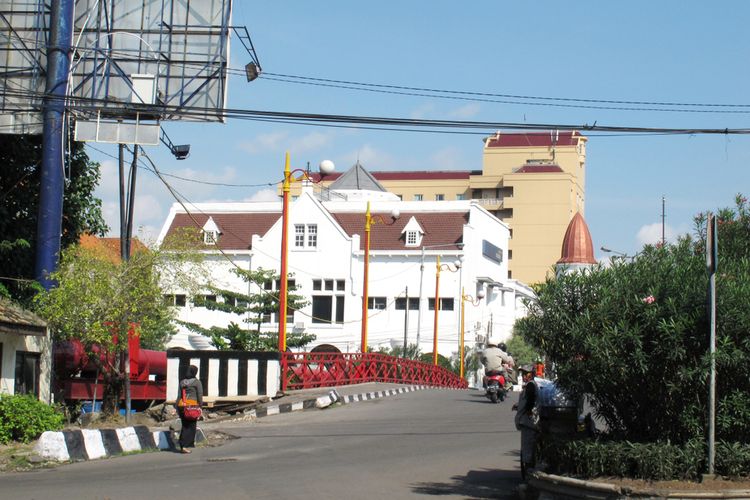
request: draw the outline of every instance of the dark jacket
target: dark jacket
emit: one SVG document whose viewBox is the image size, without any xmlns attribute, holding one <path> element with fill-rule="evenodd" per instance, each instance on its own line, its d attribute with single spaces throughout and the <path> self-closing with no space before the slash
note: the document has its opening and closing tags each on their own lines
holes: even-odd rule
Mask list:
<svg viewBox="0 0 750 500">
<path fill-rule="evenodd" d="M 203 389 L 201 381 L 196 378 L 190 378 L 186 379 L 182 379 L 179 384 L 177 399 L 178 402 L 182 397 L 182 389 L 184 388 L 186 392 L 186 399 L 191 400 L 197 400 L 200 406 L 203 402 Z"/>
</svg>

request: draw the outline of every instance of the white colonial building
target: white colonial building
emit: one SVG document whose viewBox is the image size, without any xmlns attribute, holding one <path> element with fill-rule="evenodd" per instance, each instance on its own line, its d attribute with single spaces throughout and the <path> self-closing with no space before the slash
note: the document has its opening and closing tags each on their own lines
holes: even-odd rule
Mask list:
<svg viewBox="0 0 750 500">
<path fill-rule="evenodd" d="M 288 329 L 315 334 L 317 339 L 305 350 L 328 344 L 345 353 L 360 350 L 364 264 L 365 216 L 368 200 L 375 223 L 371 230 L 368 300 L 368 345 L 373 349 L 403 345 L 405 335 L 409 344 L 418 344 L 422 353 L 433 352 L 437 262 L 438 256 L 443 267 L 439 277 L 438 352 L 448 358 L 458 353 L 460 333 L 461 288 L 473 299 L 485 293 L 477 305 L 465 300 L 465 341 L 467 351 L 482 345 L 490 335 L 497 340 L 509 338 L 515 319 L 525 314 L 523 299 L 534 296 L 532 290 L 523 284 L 507 278 L 509 227 L 473 201 L 406 202 L 385 191 L 358 163 L 326 190 L 315 194 L 312 183 L 304 186 L 299 197 L 290 202 L 288 268 L 292 279 L 309 305 L 288 315 Z M 173 206 L 161 232 L 159 242 L 182 227 L 200 227 L 214 286 L 246 293 L 248 285 L 230 271 L 234 268 L 280 270 L 282 203 L 278 202 L 194 204 L 188 207 L 190 214 L 178 203 Z M 179 319 L 206 326 L 226 326 L 229 321 L 239 322 L 236 316 L 192 306 L 188 297 L 175 290 L 174 300 L 179 309 Z M 172 347 L 208 348 L 207 339 L 183 329 L 172 341 Z M 278 330 L 278 319 L 274 313 L 263 326 L 266 331 Z"/>
</svg>

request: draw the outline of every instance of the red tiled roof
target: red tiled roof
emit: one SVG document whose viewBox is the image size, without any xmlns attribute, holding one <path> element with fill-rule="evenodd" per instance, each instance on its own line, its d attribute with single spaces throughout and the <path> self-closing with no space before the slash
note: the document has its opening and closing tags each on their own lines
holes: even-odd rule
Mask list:
<svg viewBox="0 0 750 500">
<path fill-rule="evenodd" d="M 469 212 L 453 212 L 431 213 L 422 212 L 414 213 L 402 213 L 393 225 L 377 223 L 371 226 L 370 239 L 370 250 L 405 249 L 402 231 L 413 216 L 425 232 L 422 241 L 422 246 L 457 244 L 454 249 L 458 249 L 462 239 L 464 224 L 468 223 Z M 363 213 L 333 213 L 334 217 L 348 235 L 358 234 L 361 236 L 360 243 L 360 250 L 364 250 L 364 233 L 365 217 Z M 380 214 L 388 223 L 391 219 L 390 214 Z M 421 246 L 408 248 L 421 250 Z M 449 251 L 452 247 L 440 247 Z"/>
<path fill-rule="evenodd" d="M 551 147 L 553 143 L 554 130 L 553 132 L 513 133 L 499 132 L 488 139 L 486 147 L 491 148 L 514 147 Z M 582 136 L 578 131 L 560 131 L 557 135 L 557 146 L 576 146 L 579 140 Z"/>
<path fill-rule="evenodd" d="M 537 165 L 531 164 L 527 165 L 524 165 L 514 172 L 517 173 L 557 173 L 564 172 L 560 166 L 556 165 L 549 165 L 539 164 Z"/>
<path fill-rule="evenodd" d="M 80 247 L 99 252 L 106 258 L 112 262 L 119 263 L 121 259 L 120 238 L 108 237 L 99 237 L 87 234 L 82 234 L 79 240 Z M 131 241 L 131 253 L 141 251 L 146 251 L 149 249 L 138 239 L 132 236 Z"/>
<path fill-rule="evenodd" d="M 472 171 L 381 171 L 379 172 L 370 172 L 375 179 L 379 181 L 400 180 L 439 180 L 468 179 L 472 175 Z M 324 181 L 331 182 L 339 178 L 343 174 L 339 173 L 335 173 L 325 176 Z M 311 175 L 316 183 L 320 178 L 319 172 Z"/>
<path fill-rule="evenodd" d="M 462 239 L 464 224 L 468 223 L 469 211 L 464 212 L 426 212 L 402 213 L 394 224 L 376 223 L 372 225 L 370 250 L 396 250 L 405 248 L 402 231 L 413 215 L 425 232 L 421 245 L 455 245 L 454 249 L 458 249 Z M 201 229 L 210 215 L 222 232 L 218 241 L 218 247 L 224 250 L 245 250 L 251 248 L 251 239 L 253 234 L 264 235 L 281 216 L 281 212 L 273 213 L 222 213 L 196 214 L 192 218 L 186 214 L 176 214 L 166 236 L 172 235 L 181 228 L 194 228 Z M 364 250 L 364 212 L 331 214 L 349 236 L 360 234 L 360 249 Z M 390 223 L 390 214 L 382 213 L 383 219 Z M 452 246 L 440 247 L 449 251 Z M 421 246 L 409 248 L 421 250 Z M 206 250 L 213 247 L 206 244 Z"/>
<path fill-rule="evenodd" d="M 565 234 L 562 245 L 561 258 L 556 262 L 559 264 L 595 264 L 592 239 L 586 223 L 580 213 L 577 213 L 571 220 Z"/>
<path fill-rule="evenodd" d="M 176 214 L 167 234 L 167 238 L 181 228 L 195 228 L 199 231 L 207 221 L 210 215 L 221 231 L 217 246 L 223 250 L 243 250 L 251 248 L 252 234 L 264 235 L 281 216 L 281 212 L 262 212 L 260 213 L 227 213 L 195 214 L 191 217 L 186 214 Z M 213 245 L 206 245 L 207 249 L 213 248 Z"/>
</svg>

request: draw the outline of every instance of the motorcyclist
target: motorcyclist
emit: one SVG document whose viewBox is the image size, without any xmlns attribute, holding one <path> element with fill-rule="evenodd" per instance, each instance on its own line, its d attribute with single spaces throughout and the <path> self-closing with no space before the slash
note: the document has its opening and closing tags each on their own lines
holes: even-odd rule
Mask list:
<svg viewBox="0 0 750 500">
<path fill-rule="evenodd" d="M 507 346 L 503 343 L 497 344 L 494 340 L 490 340 L 481 355 L 481 360 L 485 368 L 485 375 L 482 386 L 486 388 L 486 377 L 498 373 L 503 375 L 507 383 L 511 383 L 510 378 L 514 364 L 513 358 L 506 352 Z"/>
</svg>

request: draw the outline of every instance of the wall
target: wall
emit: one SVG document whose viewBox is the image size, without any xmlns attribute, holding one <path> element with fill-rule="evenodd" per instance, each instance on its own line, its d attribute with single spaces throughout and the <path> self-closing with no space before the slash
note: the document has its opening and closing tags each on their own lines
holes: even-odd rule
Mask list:
<svg viewBox="0 0 750 500">
<path fill-rule="evenodd" d="M 26 335 L 20 335 L 0 333 L 0 343 L 2 343 L 2 358 L 0 362 L 0 393 L 14 394 L 15 388 L 15 374 L 16 352 L 21 351 L 40 353 L 39 399 L 47 403 L 51 402 L 50 387 L 51 365 L 51 344 L 48 334 L 46 337 Z"/>
</svg>

